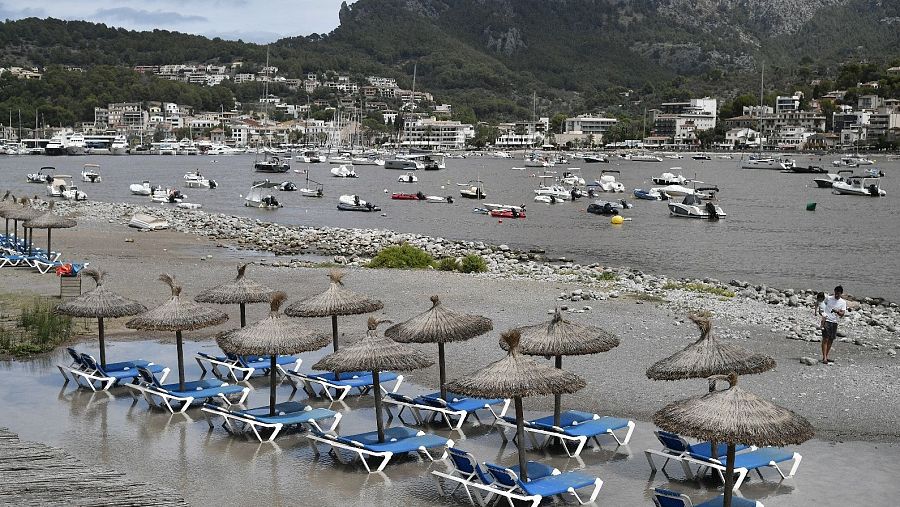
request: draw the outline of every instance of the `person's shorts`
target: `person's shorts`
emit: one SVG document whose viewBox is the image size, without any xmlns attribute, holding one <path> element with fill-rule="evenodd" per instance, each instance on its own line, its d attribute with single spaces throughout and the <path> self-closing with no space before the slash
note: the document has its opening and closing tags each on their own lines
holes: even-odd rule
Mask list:
<svg viewBox="0 0 900 507">
<path fill-rule="evenodd" d="M 826 321 L 823 328 L 822 333 L 822 340 L 828 342 L 833 342 L 836 337 L 837 327 L 837 323 Z"/>
</svg>

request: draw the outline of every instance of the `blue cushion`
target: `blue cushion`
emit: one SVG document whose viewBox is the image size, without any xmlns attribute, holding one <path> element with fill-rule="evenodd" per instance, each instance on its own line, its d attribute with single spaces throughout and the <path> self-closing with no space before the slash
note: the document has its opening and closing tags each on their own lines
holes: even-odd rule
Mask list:
<svg viewBox="0 0 900 507">
<path fill-rule="evenodd" d="M 682 495 L 681 493 L 675 491 L 662 488 L 655 488 L 655 498 L 661 507 L 686 507 L 687 501 Z"/>
<path fill-rule="evenodd" d="M 299 411 L 279 413 L 277 410 L 275 416 L 268 416 L 269 410 L 268 406 L 241 412 L 259 421 L 272 424 L 279 423 L 290 426 L 317 420 L 331 418 L 335 416 L 336 412 L 323 408 L 318 408 L 307 411 L 303 410 Z M 258 410 L 264 411 L 266 414 L 246 414 L 250 412 Z"/>
<path fill-rule="evenodd" d="M 276 413 L 289 413 L 302 412 L 307 409 L 308 405 L 295 401 L 288 401 L 275 404 L 274 408 Z M 268 406 L 255 408 L 239 411 L 243 414 L 253 416 L 267 416 L 270 412 L 270 407 Z"/>
<path fill-rule="evenodd" d="M 212 398 L 221 394 L 226 395 L 236 394 L 241 392 L 244 390 L 239 386 L 230 385 L 228 386 L 213 387 L 191 390 L 180 391 L 172 390 L 166 390 L 170 394 L 179 397 L 191 397 L 198 399 Z"/>
<path fill-rule="evenodd" d="M 419 447 L 432 448 L 446 445 L 448 439 L 436 435 L 428 434 L 417 436 L 418 431 L 401 426 L 385 429 L 385 442 L 379 444 L 377 431 L 339 437 L 340 441 L 354 445 L 354 441 L 361 444 L 367 449 L 378 452 L 388 451 L 398 453 L 416 451 Z"/>
<path fill-rule="evenodd" d="M 577 422 L 579 423 L 592 420 L 594 416 L 594 414 L 586 412 L 569 410 L 561 413 L 560 416 L 560 426 L 570 426 Z M 555 418 L 551 415 L 542 418 L 531 420 L 532 423 L 549 426 L 552 426 Z"/>
<path fill-rule="evenodd" d="M 758 502 L 737 496 L 732 496 L 732 507 L 755 507 Z M 724 494 L 696 505 L 695 507 L 722 507 L 724 503 Z"/>
<path fill-rule="evenodd" d="M 138 367 L 145 367 L 153 373 L 160 373 L 165 369 L 162 365 L 154 364 L 144 360 L 134 360 L 132 361 L 125 361 L 113 363 L 107 363 L 105 371 L 109 372 L 111 370 L 121 370 L 128 368 L 133 371 Z"/>
<path fill-rule="evenodd" d="M 703 459 L 711 457 L 711 452 L 712 446 L 711 442 L 702 442 L 700 443 L 689 445 L 689 451 L 692 456 Z M 717 456 L 725 456 L 727 452 L 727 443 L 719 443 L 717 447 Z M 747 446 L 742 444 L 736 444 L 735 449 L 736 452 L 741 451 L 747 448 Z"/>
<path fill-rule="evenodd" d="M 499 404 L 505 401 L 501 399 L 493 399 L 471 398 L 461 395 L 449 392 L 446 400 L 441 401 L 440 393 L 438 392 L 417 397 L 413 400 L 418 404 L 442 407 L 446 407 L 456 411 L 465 411 L 469 412 L 483 408 L 487 405 Z"/>
<path fill-rule="evenodd" d="M 350 372 L 340 373 L 340 380 L 335 380 L 335 374 L 332 372 L 326 372 L 324 373 L 310 374 L 309 377 L 323 380 L 337 385 L 353 387 L 364 387 L 373 385 L 373 380 L 371 372 Z M 380 382 L 385 382 L 394 380 L 399 376 L 395 373 L 391 372 L 379 372 L 379 378 Z"/>
<path fill-rule="evenodd" d="M 539 495 L 545 497 L 549 497 L 561 494 L 567 492 L 570 487 L 576 489 L 593 485 L 597 478 L 576 472 L 567 472 L 562 474 L 553 476 L 553 475 L 537 479 L 531 480 L 527 482 L 519 481 L 519 485 L 528 495 Z"/>
<path fill-rule="evenodd" d="M 271 364 L 270 356 L 243 356 L 241 360 L 242 366 L 256 368 L 268 368 Z M 278 355 L 276 358 L 276 365 L 287 365 L 296 363 L 297 358 L 292 356 Z"/>
<path fill-rule="evenodd" d="M 763 448 L 753 451 L 740 454 L 735 456 L 735 468 L 741 468 L 754 469 L 769 465 L 770 462 L 779 463 L 793 459 L 793 452 L 783 448 L 770 447 L 768 448 Z"/>
<path fill-rule="evenodd" d="M 602 417 L 599 419 L 586 421 L 576 425 L 566 426 L 562 429 L 564 434 L 572 436 L 582 436 L 591 437 L 608 433 L 609 431 L 622 429 L 628 427 L 629 421 L 625 419 L 609 417 Z"/>
</svg>

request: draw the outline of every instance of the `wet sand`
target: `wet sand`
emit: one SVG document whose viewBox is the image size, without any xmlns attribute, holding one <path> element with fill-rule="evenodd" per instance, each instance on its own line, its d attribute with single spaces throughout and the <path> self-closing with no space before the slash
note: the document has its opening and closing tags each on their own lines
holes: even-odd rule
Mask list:
<svg viewBox="0 0 900 507">
<path fill-rule="evenodd" d="M 26 363 L 5 363 L 0 370 L 4 407 L 0 422 L 25 438 L 59 446 L 89 462 L 99 462 L 127 472 L 132 480 L 168 484 L 193 504 L 209 504 L 244 494 L 281 505 L 312 497 L 321 505 L 464 504 L 464 495 L 454 501 L 440 500 L 427 470 L 445 467 L 408 461 L 388 468 L 386 476 L 364 474 L 361 469 L 335 465 L 327 455 L 316 461 L 302 436 L 285 437 L 275 447 L 232 438 L 220 429 L 210 433 L 201 413 L 192 410 L 189 419 L 148 410 L 143 402 L 133 406 L 127 393 L 116 391 L 112 397 L 60 388 L 61 379 L 53 364 L 64 359 L 60 353 Z M 817 439 L 798 447 L 804 458 L 797 477 L 780 484 L 766 471 L 767 483 L 753 477 L 741 490 L 745 496 L 762 500 L 768 506 L 805 505 L 880 505 L 900 491 L 894 479 L 900 471 L 898 440 L 898 363 L 866 349 L 842 343 L 836 345 L 837 366 L 806 367 L 798 363 L 799 356 L 817 356 L 818 343 L 785 340 L 769 330 L 720 319 L 715 326 L 743 341 L 744 346 L 773 355 L 779 364 L 773 372 L 741 378 L 742 385 L 806 416 L 817 428 Z M 590 302 L 595 310 L 568 318 L 605 327 L 621 336 L 623 345 L 606 354 L 565 359 L 565 367 L 588 378 L 588 388 L 565 398 L 563 406 L 639 420 L 631 445 L 583 454 L 582 460 L 551 458 L 537 451 L 529 455 L 565 470 L 582 469 L 606 480 L 598 503 L 605 505 L 647 505 L 646 488 L 666 485 L 689 492 L 696 502 L 713 494 L 715 484 L 684 481 L 675 467 L 672 482 L 662 474 L 651 477 L 642 449 L 658 447 L 647 419 L 666 402 L 704 391 L 705 381 L 651 382 L 643 374 L 649 364 L 677 350 L 699 334 L 665 305 L 622 299 Z M 205 238 L 170 232 L 146 233 L 87 222 L 74 231 L 54 233 L 55 245 L 110 273 L 105 284 L 152 307 L 167 298 L 167 288 L 154 277 L 163 270 L 174 274 L 184 285 L 187 296 L 232 277 L 239 260 L 265 260 L 265 256 L 219 248 Z M 401 321 L 428 307 L 428 296 L 438 293 L 449 308 L 491 316 L 496 330 L 546 320 L 559 292 L 575 288 L 529 280 L 507 280 L 434 272 L 361 270 L 353 270 L 345 280 L 350 289 L 380 297 L 386 304 L 380 316 Z M 112 324 L 110 357 L 145 357 L 175 367 L 175 355 L 170 336 L 134 333 Z M 318 293 L 327 286 L 326 270 L 251 266 L 249 276 L 287 292 L 294 299 Z M 466 375 L 501 355 L 494 335 L 448 347 L 449 378 Z M 495 428 L 468 428 L 459 446 L 474 453 L 479 459 L 514 463 L 514 449 L 504 448 Z M 2 292 L 58 294 L 58 278 L 16 270 L 0 272 Z M 220 327 L 187 334 L 188 378 L 201 374 L 191 356 L 198 350 L 217 350 L 210 338 L 219 330 L 237 326 L 237 308 L 227 308 L 233 320 Z M 340 433 L 374 429 L 370 398 L 350 400 Z M 425 392 L 437 377 L 436 367 L 411 373 L 402 393 Z M 365 316 L 340 319 L 345 340 L 363 335 Z M 534 414 L 552 409 L 552 397 L 526 400 L 526 410 Z M 250 406 L 265 404 L 265 382 L 255 381 Z M 265 315 L 264 304 L 249 309 L 249 322 Z M 80 347 L 95 352 L 97 344 L 88 337 Z M 309 325 L 328 330 L 328 321 L 312 319 Z M 320 354 L 304 355 L 305 371 Z M 866 481 L 847 480 L 865 468 Z M 291 389 L 283 384 L 278 399 L 287 399 Z M 879 463 L 877 470 L 867 465 L 872 459 Z"/>
</svg>

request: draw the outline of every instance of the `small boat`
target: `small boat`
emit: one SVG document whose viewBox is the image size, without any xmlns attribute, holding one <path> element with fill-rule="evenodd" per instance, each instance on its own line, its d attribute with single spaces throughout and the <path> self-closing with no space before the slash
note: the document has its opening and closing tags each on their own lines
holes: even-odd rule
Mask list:
<svg viewBox="0 0 900 507">
<path fill-rule="evenodd" d="M 846 180 L 843 174 L 852 174 L 852 170 L 840 170 L 836 173 L 828 173 L 823 177 L 814 178 L 813 181 L 817 186 L 819 188 L 832 188 L 835 182 L 842 182 Z"/>
<path fill-rule="evenodd" d="M 354 165 L 367 166 L 384 166 L 385 161 L 379 158 L 361 157 L 352 157 L 349 162 Z"/>
<path fill-rule="evenodd" d="M 886 195 L 886 191 L 880 188 L 880 178 L 862 175 L 849 176 L 845 181 L 835 181 L 832 186 L 834 194 L 863 196 L 876 197 L 882 197 Z"/>
<path fill-rule="evenodd" d="M 26 177 L 26 181 L 29 183 L 41 183 L 46 184 L 51 183 L 54 175 L 50 174 L 56 170 L 54 167 L 48 166 L 39 168 L 38 172 L 29 174 Z"/>
<path fill-rule="evenodd" d="M 871 177 L 883 177 L 886 175 L 883 171 L 873 167 L 874 168 L 868 168 L 863 171 L 864 175 Z"/>
<path fill-rule="evenodd" d="M 151 185 L 149 180 L 145 180 L 141 183 L 137 184 L 131 184 L 129 188 L 131 193 L 135 195 L 148 196 L 152 195 L 153 188 Z"/>
<path fill-rule="evenodd" d="M 663 200 L 664 196 L 658 189 L 652 188 L 648 190 L 640 189 L 637 188 L 633 190 L 633 194 L 635 198 L 645 200 Z"/>
<path fill-rule="evenodd" d="M 177 208 L 184 209 L 198 209 L 202 208 L 202 205 L 198 203 L 189 203 L 181 202 L 176 205 Z"/>
<path fill-rule="evenodd" d="M 324 197 L 323 185 L 309 178 L 309 174 L 307 172 L 306 179 L 306 184 L 304 188 L 298 189 L 298 193 L 303 196 L 308 197 Z M 316 186 L 311 186 L 310 183 L 312 183 Z"/>
<path fill-rule="evenodd" d="M 425 197 L 426 202 L 433 203 L 453 203 L 454 201 L 452 196 L 439 196 L 429 195 Z"/>
<path fill-rule="evenodd" d="M 672 172 L 665 172 L 658 176 L 652 178 L 652 183 L 660 185 L 670 185 L 677 184 L 679 185 L 689 181 L 689 179 L 680 174 L 676 175 Z M 674 167 L 669 170 L 676 171 L 680 171 L 682 167 Z"/>
<path fill-rule="evenodd" d="M 691 156 L 692 160 L 700 160 L 702 161 L 711 160 L 711 158 L 708 154 L 698 153 Z"/>
<path fill-rule="evenodd" d="M 92 183 L 99 183 L 103 180 L 100 174 L 100 166 L 96 164 L 84 164 L 81 173 L 82 181 Z"/>
<path fill-rule="evenodd" d="M 643 153 L 637 153 L 633 154 L 629 154 L 625 156 L 626 160 L 638 162 L 662 162 L 663 160 L 661 157 L 649 154 Z"/>
<path fill-rule="evenodd" d="M 353 162 L 350 156 L 346 155 L 336 155 L 327 157 L 327 163 L 334 165 L 352 165 Z"/>
<path fill-rule="evenodd" d="M 414 170 L 425 169 L 425 164 L 422 160 L 399 158 L 391 160 L 384 160 L 384 169 L 405 170 L 409 171 Z"/>
<path fill-rule="evenodd" d="M 725 154 L 726 155 L 717 155 L 716 157 L 717 159 L 726 160 L 732 160 L 734 156 Z"/>
<path fill-rule="evenodd" d="M 720 206 L 713 202 L 703 202 L 698 195 L 686 195 L 681 203 L 669 200 L 668 206 L 671 216 L 679 217 L 715 220 L 727 216 Z"/>
<path fill-rule="evenodd" d="M 295 155 L 294 160 L 298 162 L 310 164 L 315 163 L 321 163 L 321 156 L 318 151 L 314 150 L 305 150 L 301 154 Z"/>
<path fill-rule="evenodd" d="M 753 155 L 742 163 L 740 168 L 747 169 L 759 169 L 782 170 L 788 170 L 796 165 L 794 160 L 783 158 L 779 158 L 767 157 L 759 155 Z"/>
<path fill-rule="evenodd" d="M 665 154 L 664 157 L 668 159 L 673 159 L 677 160 L 679 159 L 683 159 L 683 155 L 675 153 L 671 153 L 669 154 Z"/>
<path fill-rule="evenodd" d="M 580 168 L 569 168 L 568 170 L 564 171 L 560 180 L 562 184 L 573 186 L 585 186 L 585 180 L 575 172 L 580 170 Z"/>
<path fill-rule="evenodd" d="M 80 190 L 75 186 L 71 186 L 62 191 L 61 197 L 66 200 L 81 201 L 86 201 L 88 198 L 86 193 Z"/>
<path fill-rule="evenodd" d="M 491 217 L 500 218 L 524 219 L 526 216 L 524 212 L 520 212 L 514 209 L 504 209 L 500 210 L 490 210 L 488 213 Z"/>
<path fill-rule="evenodd" d="M 572 191 L 560 185 L 543 186 L 543 185 L 534 190 L 535 195 L 540 196 L 552 196 L 559 200 L 573 200 Z"/>
<path fill-rule="evenodd" d="M 553 164 L 543 157 L 533 152 L 524 158 L 523 165 L 526 167 L 543 167 L 541 168 L 551 167 Z"/>
<path fill-rule="evenodd" d="M 418 179 L 416 175 L 415 174 L 411 172 L 407 172 L 407 173 L 398 177 L 398 182 L 403 183 L 417 183 Z"/>
<path fill-rule="evenodd" d="M 787 173 L 812 174 L 824 174 L 828 172 L 820 166 L 814 165 L 807 166 L 795 166 L 780 172 Z"/>
<path fill-rule="evenodd" d="M 348 211 L 369 212 L 382 211 L 379 207 L 360 199 L 358 195 L 341 195 L 339 198 L 339 202 L 336 208 L 342 211 Z"/>
<path fill-rule="evenodd" d="M 483 187 L 483 183 L 479 180 L 472 180 L 466 184 L 465 188 L 460 189 L 460 194 L 463 198 L 474 199 L 482 199 L 486 198 Z"/>
<path fill-rule="evenodd" d="M 400 192 L 391 194 L 391 199 L 396 200 L 415 200 L 417 201 L 426 199 L 426 196 L 422 192 L 412 193 L 398 193 Z"/>
<path fill-rule="evenodd" d="M 609 216 L 614 215 L 618 215 L 620 210 L 628 209 L 634 206 L 623 199 L 617 202 L 615 201 L 604 201 L 602 200 L 593 202 L 587 207 L 586 211 L 593 214 Z"/>
<path fill-rule="evenodd" d="M 257 160 L 254 164 L 254 171 L 262 173 L 284 173 L 290 171 L 290 166 L 287 161 L 283 161 L 277 156 L 271 155 L 267 152 L 266 157 L 262 160 Z"/>
<path fill-rule="evenodd" d="M 694 194 L 694 189 L 682 185 L 674 184 L 661 187 L 654 187 L 650 189 L 650 192 L 656 192 L 668 197 L 668 198 L 677 197 L 681 197 Z"/>
<path fill-rule="evenodd" d="M 267 209 L 275 209 L 283 207 L 283 206 L 272 193 L 272 190 L 279 187 L 279 183 L 270 182 L 270 180 L 254 181 L 250 190 L 245 198 L 244 206 Z"/>
<path fill-rule="evenodd" d="M 539 202 L 547 204 L 554 204 L 561 203 L 567 201 L 567 199 L 560 199 L 553 195 L 536 195 L 533 200 L 536 202 Z"/>
<path fill-rule="evenodd" d="M 603 170 L 600 179 L 595 181 L 592 186 L 596 187 L 605 192 L 624 192 L 625 188 L 623 184 L 617 181 L 615 177 L 609 173 L 621 173 L 617 170 Z"/>
<path fill-rule="evenodd" d="M 186 197 L 180 190 L 171 188 L 164 189 L 161 187 L 156 187 L 153 191 L 150 197 L 153 202 L 177 204 L 182 202 Z"/>
<path fill-rule="evenodd" d="M 58 175 L 53 175 L 47 187 L 47 196 L 52 197 L 56 197 L 63 198 L 63 192 L 72 186 L 66 179 L 71 179 L 72 176 L 56 174 Z"/>
<path fill-rule="evenodd" d="M 582 160 L 586 163 L 609 163 L 609 159 L 606 156 L 597 154 L 585 154 Z"/>
<path fill-rule="evenodd" d="M 832 162 L 835 167 L 857 167 L 861 165 L 874 165 L 874 160 L 869 159 L 861 157 L 847 156 Z"/>
<path fill-rule="evenodd" d="M 138 213 L 134 215 L 129 222 L 128 226 L 144 230 L 158 230 L 167 229 L 169 225 L 168 221 L 145 214 Z"/>
<path fill-rule="evenodd" d="M 199 170 L 192 173 L 188 173 L 183 176 L 184 184 L 185 188 L 205 188 L 214 189 L 218 186 L 215 180 L 211 180 L 206 178 L 200 174 Z"/>
<path fill-rule="evenodd" d="M 520 206 L 510 205 L 491 203 L 485 203 L 481 206 L 488 210 L 494 210 L 513 209 L 519 212 L 525 212 L 525 206 L 524 204 Z"/>
<path fill-rule="evenodd" d="M 279 191 L 283 191 L 288 192 L 298 191 L 297 185 L 292 182 L 288 181 L 284 181 L 279 184 L 278 189 Z"/>
<path fill-rule="evenodd" d="M 337 167 L 333 167 L 330 171 L 332 176 L 342 178 L 357 178 L 358 176 L 354 169 L 352 165 L 350 166 L 345 165 L 341 165 Z"/>
</svg>

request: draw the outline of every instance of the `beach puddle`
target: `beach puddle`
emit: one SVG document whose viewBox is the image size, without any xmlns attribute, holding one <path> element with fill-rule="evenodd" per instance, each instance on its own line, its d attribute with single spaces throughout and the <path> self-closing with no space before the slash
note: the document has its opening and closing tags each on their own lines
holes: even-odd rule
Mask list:
<svg viewBox="0 0 900 507">
<path fill-rule="evenodd" d="M 469 505 L 465 493 L 459 490 L 453 498 L 440 497 L 431 470 L 446 470 L 446 462 L 426 463 L 416 458 L 400 459 L 388 466 L 384 473 L 369 474 L 360 466 L 342 465 L 325 452 L 317 458 L 303 435 L 287 433 L 272 444 L 230 435 L 218 425 L 211 430 L 199 408 L 180 415 L 149 408 L 143 399 L 133 402 L 125 387 L 97 393 L 64 384 L 55 364 L 69 364 L 64 349 L 51 356 L 28 362 L 7 362 L 0 364 L 2 410 L 0 424 L 18 433 L 23 440 L 37 441 L 65 449 L 85 461 L 99 463 L 127 473 L 132 480 L 164 485 L 177 490 L 190 504 L 343 505 Z M 782 482 L 776 470 L 763 471 L 764 480 L 751 474 L 740 491 L 743 496 L 763 502 L 768 507 L 812 505 L 820 506 L 891 505 L 900 492 L 896 479 L 900 474 L 900 445 L 857 441 L 835 443 L 814 439 L 795 448 L 804 456 L 796 477 Z M 629 445 L 616 447 L 613 440 L 603 440 L 603 448 L 587 448 L 579 458 L 568 458 L 563 452 L 531 451 L 527 456 L 565 471 L 577 470 L 605 480 L 597 504 L 611 506 L 651 505 L 649 489 L 665 487 L 688 493 L 696 503 L 718 494 L 717 481 L 707 478 L 698 482 L 686 479 L 676 462 L 669 465 L 666 473 L 651 474 L 643 450 L 660 448 L 650 423 L 638 422 Z M 426 429 L 456 440 L 456 446 L 474 454 L 481 461 L 516 464 L 515 446 L 504 443 L 487 416 L 482 425 L 466 424 L 463 433 L 432 425 Z M 173 368 L 168 382 L 177 381 L 175 346 L 154 341 L 110 342 L 106 355 L 112 360 L 144 358 Z M 373 397 L 350 396 L 344 404 L 310 399 L 310 405 L 342 411 L 344 415 L 338 430 L 342 435 L 375 430 Z M 215 342 L 185 342 L 187 380 L 199 379 L 201 371 L 194 359 L 195 351 L 218 352 Z M 247 407 L 265 406 L 268 401 L 268 377 L 253 379 Z M 302 389 L 293 394 L 290 383 L 282 382 L 278 388 L 278 401 L 307 399 Z M 408 395 L 432 391 L 428 388 L 404 381 L 399 391 Z M 326 352 L 303 354 L 303 372 Z M 77 349 L 97 355 L 96 345 L 87 341 Z M 389 424 L 401 424 L 396 417 Z"/>
</svg>

